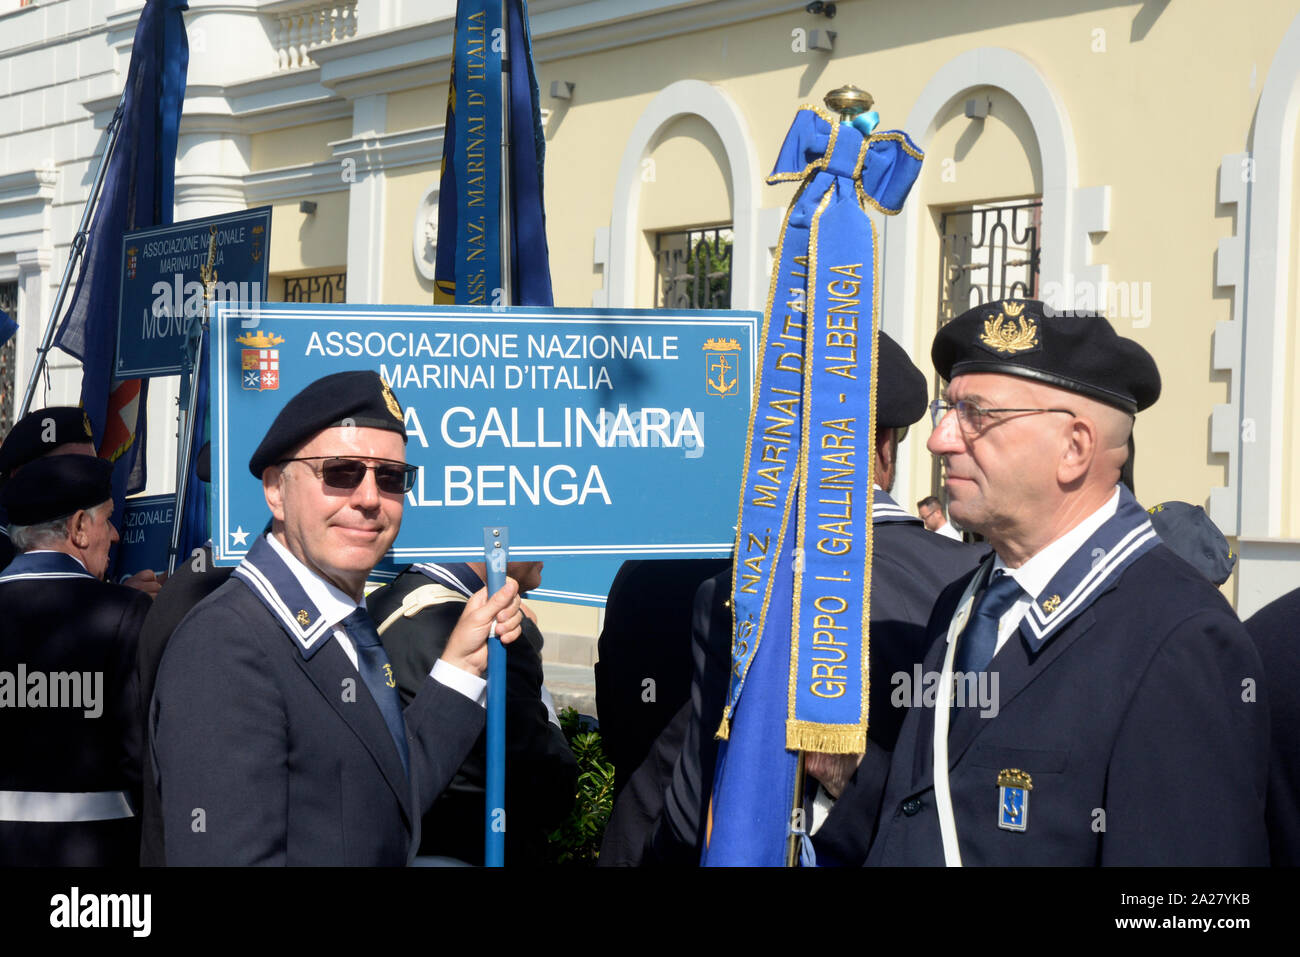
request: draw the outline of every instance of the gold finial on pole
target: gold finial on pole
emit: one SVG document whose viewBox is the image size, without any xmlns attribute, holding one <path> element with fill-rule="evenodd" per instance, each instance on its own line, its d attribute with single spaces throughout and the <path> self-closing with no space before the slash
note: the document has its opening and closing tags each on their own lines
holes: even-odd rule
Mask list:
<svg viewBox="0 0 1300 957">
<path fill-rule="evenodd" d="M 200 268 L 200 277 L 204 287 L 205 301 L 211 299 L 213 288 L 217 280 L 217 272 L 214 267 L 217 235 L 217 225 L 211 225 L 208 249 L 208 255 L 206 264 Z"/>
<path fill-rule="evenodd" d="M 874 103 L 873 97 L 865 91 L 853 85 L 849 84 L 830 91 L 824 98 L 825 104 L 832 110 L 838 113 L 842 121 L 851 122 L 854 117 L 871 109 Z"/>
</svg>

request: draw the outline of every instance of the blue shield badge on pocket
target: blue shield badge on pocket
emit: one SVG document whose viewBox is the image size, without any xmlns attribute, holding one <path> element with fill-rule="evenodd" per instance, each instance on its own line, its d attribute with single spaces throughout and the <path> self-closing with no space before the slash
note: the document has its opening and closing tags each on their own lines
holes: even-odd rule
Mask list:
<svg viewBox="0 0 1300 957">
<path fill-rule="evenodd" d="M 1030 792 L 1032 788 L 1032 779 L 1030 775 L 1018 769 L 1003 769 L 998 776 L 997 783 L 999 791 L 998 826 L 1003 829 L 1023 832 L 1027 828 Z"/>
</svg>

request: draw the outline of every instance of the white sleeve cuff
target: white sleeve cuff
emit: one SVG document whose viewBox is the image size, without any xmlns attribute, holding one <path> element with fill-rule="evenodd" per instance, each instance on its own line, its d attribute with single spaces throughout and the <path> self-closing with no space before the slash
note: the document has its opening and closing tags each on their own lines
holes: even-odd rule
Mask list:
<svg viewBox="0 0 1300 957">
<path fill-rule="evenodd" d="M 481 706 L 486 707 L 486 680 L 459 668 L 439 658 L 435 663 L 429 675 L 436 681 L 460 693 Z"/>
</svg>

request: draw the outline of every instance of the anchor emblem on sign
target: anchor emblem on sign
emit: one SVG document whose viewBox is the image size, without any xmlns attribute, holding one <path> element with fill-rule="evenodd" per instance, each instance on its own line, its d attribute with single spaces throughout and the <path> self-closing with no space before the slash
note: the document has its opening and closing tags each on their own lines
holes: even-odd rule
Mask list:
<svg viewBox="0 0 1300 957">
<path fill-rule="evenodd" d="M 735 339 L 709 338 L 702 347 L 706 354 L 706 372 L 705 387 L 707 395 L 725 396 L 738 394 L 739 376 L 735 373 L 739 366 L 739 362 L 734 362 L 731 353 L 738 353 L 741 348 L 739 341 Z"/>
</svg>

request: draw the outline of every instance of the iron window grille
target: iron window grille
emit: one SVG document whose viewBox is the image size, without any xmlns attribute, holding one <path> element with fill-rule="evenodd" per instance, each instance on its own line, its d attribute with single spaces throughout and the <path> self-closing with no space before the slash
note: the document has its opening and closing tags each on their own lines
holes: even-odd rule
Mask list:
<svg viewBox="0 0 1300 957">
<path fill-rule="evenodd" d="M 657 233 L 655 248 L 656 274 L 656 307 L 670 309 L 729 309 L 731 301 L 733 230 L 729 225 L 711 228 Z"/>
</svg>

